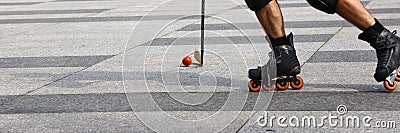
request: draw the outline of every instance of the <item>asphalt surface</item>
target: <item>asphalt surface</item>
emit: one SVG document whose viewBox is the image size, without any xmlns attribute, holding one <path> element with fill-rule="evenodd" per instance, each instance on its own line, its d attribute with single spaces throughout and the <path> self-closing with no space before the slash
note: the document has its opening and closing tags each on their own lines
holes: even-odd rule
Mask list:
<svg viewBox="0 0 400 133">
<path fill-rule="evenodd" d="M 269 59 L 268 54 L 271 50 L 264 33 L 253 12 L 246 8 L 245 2 L 241 0 L 206 1 L 205 50 L 204 64 L 202 68 L 194 58 L 193 52 L 200 49 L 200 15 L 201 1 L 155 0 L 147 1 L 139 0 L 1 0 L 0 9 L 0 132 L 245 132 L 400 132 L 400 102 L 399 91 L 389 92 L 385 90 L 382 84 L 374 81 L 373 76 L 377 60 L 375 52 L 369 44 L 356 38 L 360 31 L 337 15 L 328 15 L 314 9 L 303 0 L 279 0 L 284 17 L 286 33 L 293 32 L 295 45 L 302 68 L 300 75 L 306 83 L 301 90 L 248 92 L 247 70 L 265 64 Z M 361 0 L 367 9 L 390 30 L 400 30 L 400 2 L 395 0 Z M 194 63 L 188 67 L 182 67 L 181 61 L 184 56 L 190 56 Z"/>
</svg>

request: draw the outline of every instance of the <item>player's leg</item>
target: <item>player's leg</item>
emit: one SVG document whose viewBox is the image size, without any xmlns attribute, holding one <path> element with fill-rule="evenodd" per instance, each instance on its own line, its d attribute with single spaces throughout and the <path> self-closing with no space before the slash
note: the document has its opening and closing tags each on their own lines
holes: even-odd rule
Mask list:
<svg viewBox="0 0 400 133">
<path fill-rule="evenodd" d="M 351 23 L 357 27 L 361 30 L 364 30 L 371 26 L 375 24 L 375 21 L 371 14 L 368 12 L 359 0 L 307 0 L 308 3 L 315 8 L 326 13 L 331 14 L 337 13 L 338 14 L 346 20 Z"/>
<path fill-rule="evenodd" d="M 384 81 L 386 77 L 388 77 L 392 71 L 398 67 L 400 58 L 400 38 L 394 34 L 395 32 L 392 33 L 388 30 L 376 19 L 366 10 L 359 0 L 307 0 L 310 4 L 317 9 L 330 14 L 338 13 L 338 14 L 364 32 L 359 35 L 359 39 L 366 41 L 376 50 L 378 60 L 377 67 L 375 72 L 374 77 L 377 81 Z"/>
<path fill-rule="evenodd" d="M 251 10 L 255 11 L 257 17 L 260 23 L 264 29 L 268 37 L 271 42 L 277 63 L 277 76 L 292 76 L 296 75 L 300 73 L 300 65 L 298 60 L 296 54 L 293 43 L 293 35 L 291 34 L 287 36 L 284 31 L 284 26 L 282 14 L 278 4 L 276 0 L 245 0 L 247 5 Z"/>
<path fill-rule="evenodd" d="M 337 4 L 337 14 L 338 14 L 346 20 L 351 23 L 355 26 L 361 30 L 365 30 L 369 27 L 374 25 L 375 23 L 375 21 L 372 15 L 367 11 L 359 0 L 339 0 Z"/>
<path fill-rule="evenodd" d="M 271 2 L 257 10 L 255 10 L 255 13 L 260 23 L 264 29 L 264 30 L 270 38 L 278 38 L 282 37 L 286 35 L 284 29 L 283 17 L 279 6 L 276 0 L 271 0 Z"/>
</svg>

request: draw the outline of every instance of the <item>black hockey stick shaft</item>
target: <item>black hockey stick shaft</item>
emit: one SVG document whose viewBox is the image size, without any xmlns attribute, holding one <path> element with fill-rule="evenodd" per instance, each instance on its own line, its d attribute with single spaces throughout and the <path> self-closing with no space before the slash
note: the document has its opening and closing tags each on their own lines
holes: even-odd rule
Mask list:
<svg viewBox="0 0 400 133">
<path fill-rule="evenodd" d="M 203 65 L 204 59 L 204 37 L 205 23 L 204 25 L 205 21 L 205 0 L 202 0 L 201 15 L 201 65 Z"/>
</svg>

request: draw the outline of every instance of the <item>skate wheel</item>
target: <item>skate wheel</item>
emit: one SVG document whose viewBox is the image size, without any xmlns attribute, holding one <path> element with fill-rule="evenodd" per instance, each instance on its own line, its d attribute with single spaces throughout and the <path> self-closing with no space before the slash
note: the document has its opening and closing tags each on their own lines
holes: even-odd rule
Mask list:
<svg viewBox="0 0 400 133">
<path fill-rule="evenodd" d="M 273 90 L 275 86 L 272 84 L 271 87 L 267 87 L 266 84 L 262 84 L 263 89 L 267 91 L 272 91 Z"/>
<path fill-rule="evenodd" d="M 302 88 L 304 84 L 303 80 L 300 76 L 296 76 L 296 81 L 290 83 L 290 85 L 293 89 L 297 90 Z"/>
<path fill-rule="evenodd" d="M 395 81 L 396 81 L 400 82 L 400 75 L 397 75 L 395 79 Z"/>
<path fill-rule="evenodd" d="M 276 85 L 277 89 L 280 90 L 287 90 L 289 86 L 289 83 L 284 81 L 280 81 L 278 82 L 277 80 Z"/>
<path fill-rule="evenodd" d="M 397 86 L 397 82 L 393 82 L 393 85 L 389 85 L 391 84 L 386 80 L 384 82 L 384 86 L 387 90 L 392 91 L 394 91 L 395 90 Z"/>
<path fill-rule="evenodd" d="M 252 80 L 250 80 L 248 84 L 249 90 L 251 92 L 259 92 L 260 91 L 261 85 L 260 86 L 257 82 L 256 84 L 256 81 Z"/>
</svg>

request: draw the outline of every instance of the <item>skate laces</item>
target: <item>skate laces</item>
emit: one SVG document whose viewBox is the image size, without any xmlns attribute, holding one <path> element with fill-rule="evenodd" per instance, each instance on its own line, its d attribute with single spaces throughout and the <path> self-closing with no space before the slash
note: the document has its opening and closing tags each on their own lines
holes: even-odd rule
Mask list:
<svg viewBox="0 0 400 133">
<path fill-rule="evenodd" d="M 378 44 L 380 43 L 382 46 L 381 47 L 384 48 L 391 48 L 395 46 L 397 42 L 395 40 L 397 32 L 395 29 L 393 32 L 388 31 L 390 32 L 389 33 L 385 35 L 385 36 L 382 41 L 378 41 L 380 42 L 377 41 Z M 382 45 L 386 45 L 387 46 L 384 46 Z M 379 49 L 379 46 L 378 47 Z"/>
</svg>

